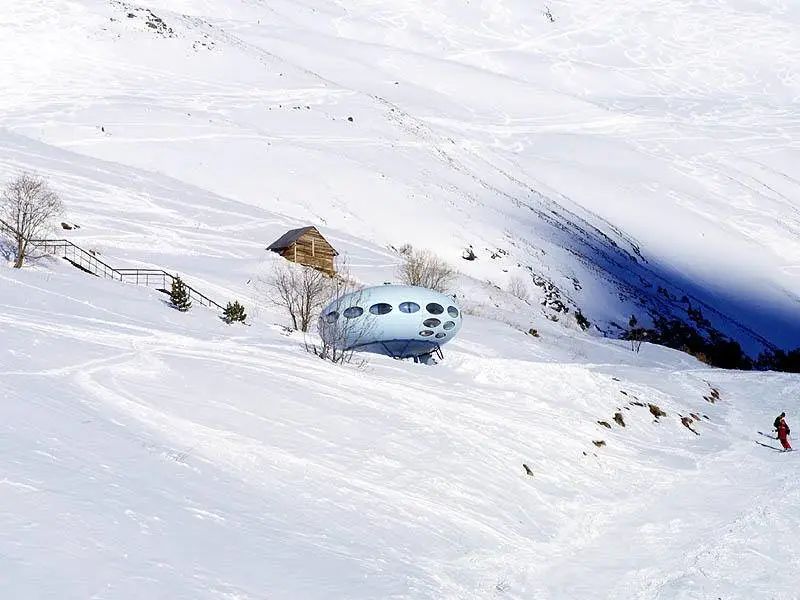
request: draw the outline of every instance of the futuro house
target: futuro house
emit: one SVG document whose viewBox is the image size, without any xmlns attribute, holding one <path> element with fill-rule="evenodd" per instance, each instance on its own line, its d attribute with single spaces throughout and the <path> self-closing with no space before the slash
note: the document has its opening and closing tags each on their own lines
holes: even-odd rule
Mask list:
<svg viewBox="0 0 800 600">
<path fill-rule="evenodd" d="M 344 349 L 372 352 L 391 356 L 395 358 L 421 358 L 440 352 L 440 346 L 454 338 L 462 326 L 461 310 L 452 297 L 426 288 L 404 285 L 387 285 L 363 289 L 339 298 L 324 309 L 320 317 L 320 332 L 325 341 Z"/>
</svg>

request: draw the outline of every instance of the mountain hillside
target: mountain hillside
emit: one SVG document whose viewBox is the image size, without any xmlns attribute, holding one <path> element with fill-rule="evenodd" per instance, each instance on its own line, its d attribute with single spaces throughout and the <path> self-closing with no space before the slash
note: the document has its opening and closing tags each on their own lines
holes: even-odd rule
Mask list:
<svg viewBox="0 0 800 600">
<path fill-rule="evenodd" d="M 179 314 L 157 290 L 94 277 L 55 257 L 40 257 L 18 271 L 0 253 L 0 599 L 213 600 L 445 599 L 796 600 L 800 488 L 795 454 L 781 452 L 770 426 L 780 411 L 798 429 L 799 375 L 715 369 L 682 352 L 645 342 L 638 353 L 618 337 L 633 313 L 647 326 L 658 316 L 700 321 L 736 339 L 753 358 L 765 349 L 800 347 L 800 111 L 800 8 L 789 2 L 669 0 L 645 3 L 418 0 L 152 0 L 30 0 L 5 3 L 0 19 L 0 180 L 35 169 L 60 193 L 66 209 L 57 233 L 113 266 L 167 269 L 218 302 L 242 301 L 249 325 L 227 325 L 202 305 Z M 287 329 L 287 317 L 264 297 L 263 280 L 282 259 L 264 249 L 288 229 L 316 224 L 364 286 L 396 280 L 404 244 L 434 251 L 459 271 L 452 290 L 464 310 L 464 327 L 435 366 L 371 355 L 365 364 L 333 365 L 305 351 L 313 336 Z M 511 295 L 511 284 L 522 286 L 530 298 Z"/>
<path fill-rule="evenodd" d="M 172 247 L 171 231 L 143 229 L 144 206 L 163 215 L 174 232 L 174 199 L 147 189 L 158 176 L 196 188 L 186 200 L 199 207 L 188 219 L 197 231 L 223 227 L 204 207 L 234 202 L 254 244 L 272 242 L 274 217 L 323 226 L 331 235 L 352 235 L 385 247 L 409 244 L 433 248 L 467 274 L 505 288 L 512 277 L 523 277 L 541 300 L 580 310 L 609 335 L 618 335 L 631 313 L 687 316 L 687 308 L 699 308 L 714 326 L 738 340 L 752 356 L 769 346 L 795 347 L 800 337 L 797 314 L 800 284 L 800 186 L 792 166 L 798 162 L 798 10 L 788 3 L 688 2 L 665 1 L 632 7 L 587 0 L 566 3 L 348 2 L 168 1 L 143 3 L 56 0 L 13 3 L 4 21 L 0 75 L 8 84 L 0 100 L 3 174 L 31 165 L 53 176 L 66 193 L 71 218 L 84 225 L 79 235 L 114 252 Z M 107 170 L 96 161 L 136 169 L 135 180 L 102 181 Z M 478 259 L 468 262 L 459 258 L 470 245 Z"/>
<path fill-rule="evenodd" d="M 472 317 L 436 368 L 377 357 L 363 370 L 328 364 L 303 351 L 301 338 L 270 326 L 229 327 L 203 308 L 184 314 L 162 307 L 158 292 L 96 279 L 56 265 L 47 271 L 0 272 L 0 321 L 4 343 L 0 363 L 4 391 L 0 411 L 0 449 L 5 457 L 0 480 L 0 593 L 5 599 L 143 599 L 515 598 L 692 599 L 696 598 L 795 599 L 800 548 L 794 534 L 800 522 L 796 456 L 777 452 L 777 441 L 761 435 L 781 409 L 792 415 L 800 389 L 799 376 L 710 370 L 677 352 L 646 345 L 637 356 L 624 346 L 552 330 L 535 339 L 503 324 Z M 666 414 L 654 419 L 649 403 Z"/>
</svg>

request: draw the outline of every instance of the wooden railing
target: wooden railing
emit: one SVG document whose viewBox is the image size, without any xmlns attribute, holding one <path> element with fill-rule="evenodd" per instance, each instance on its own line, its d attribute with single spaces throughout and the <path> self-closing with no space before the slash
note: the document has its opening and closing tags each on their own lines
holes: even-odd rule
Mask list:
<svg viewBox="0 0 800 600">
<path fill-rule="evenodd" d="M 44 253 L 62 257 L 78 268 L 99 277 L 112 279 L 125 283 L 153 287 L 162 291 L 168 292 L 176 276 L 160 269 L 114 268 L 98 258 L 95 253 L 87 251 L 66 239 L 37 239 L 29 242 L 37 249 Z M 203 306 L 224 310 L 223 306 L 189 285 L 185 284 L 188 293 L 191 300 Z M 0 219 L 0 232 L 11 236 L 15 236 L 15 229 Z"/>
</svg>

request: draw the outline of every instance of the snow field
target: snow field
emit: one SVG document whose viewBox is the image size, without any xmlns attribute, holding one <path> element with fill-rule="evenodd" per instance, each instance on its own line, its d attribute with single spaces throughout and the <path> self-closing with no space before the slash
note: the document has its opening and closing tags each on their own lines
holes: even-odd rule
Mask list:
<svg viewBox="0 0 800 600">
<path fill-rule="evenodd" d="M 65 200 L 74 230 L 57 232 L 116 266 L 158 267 L 174 272 L 217 301 L 242 300 L 253 327 L 228 327 L 203 308 L 179 315 L 157 291 L 98 280 L 51 259 L 21 272 L 0 268 L 0 598 L 73 600 L 475 598 L 668 600 L 797 598 L 799 512 L 795 455 L 776 453 L 761 435 L 782 409 L 792 417 L 800 389 L 797 376 L 715 371 L 678 352 L 647 346 L 634 355 L 625 343 L 579 332 L 572 316 L 578 307 L 603 330 L 649 309 L 676 310 L 657 288 L 683 296 L 754 354 L 768 342 L 798 346 L 800 283 L 798 148 L 798 10 L 791 2 L 690 1 L 610 4 L 592 0 L 547 5 L 525 2 L 328 2 L 35 0 L 8 4 L 0 19 L 0 180 L 31 167 L 46 175 Z M 263 301 L 257 283 L 277 259 L 263 249 L 288 228 L 317 223 L 365 285 L 393 280 L 400 244 L 431 248 L 460 269 L 456 290 L 469 318 L 435 369 L 374 357 L 365 370 L 330 366 L 303 351 L 303 337 L 283 331 L 283 317 Z M 571 313 L 554 324 L 531 273 L 554 283 Z M 515 275 L 529 283 L 530 303 L 513 299 L 503 290 Z M 653 402 L 668 414 L 655 422 L 646 405 Z M 695 436 L 679 419 L 699 414 Z M 466 246 L 474 247 L 477 261 L 460 260 Z"/>
<path fill-rule="evenodd" d="M 231 329 L 200 308 L 183 315 L 162 306 L 159 292 L 98 280 L 59 266 L 56 270 L 3 274 L 3 447 L 8 460 L 0 481 L 4 504 L 0 589 L 13 597 L 110 598 L 386 598 L 543 597 L 687 598 L 737 592 L 743 599 L 768 588 L 773 598 L 793 598 L 792 568 L 799 556 L 788 532 L 794 521 L 792 475 L 779 465 L 793 458 L 754 444 L 753 424 L 764 422 L 799 391 L 796 377 L 669 368 L 678 353 L 646 347 L 637 366 L 621 363 L 631 352 L 606 350 L 607 363 L 572 362 L 555 348 L 548 362 L 525 357 L 524 345 L 546 345 L 506 326 L 474 318 L 448 349 L 447 362 L 432 368 L 375 357 L 365 370 L 335 368 L 303 352 L 300 339 L 263 324 Z M 668 415 L 655 424 L 647 409 L 629 404 L 634 398 L 659 405 Z M 680 424 L 678 414 L 703 413 L 696 436 Z M 509 348 L 515 338 L 519 357 L 486 356 L 485 348 Z M 594 343 L 576 334 L 569 344 L 588 357 Z M 722 391 L 719 404 L 706 402 L 710 381 Z M 624 430 L 610 419 L 619 408 L 627 421 Z M 743 552 L 747 552 L 748 576 L 739 573 Z M 609 420 L 611 431 L 595 423 Z"/>
</svg>

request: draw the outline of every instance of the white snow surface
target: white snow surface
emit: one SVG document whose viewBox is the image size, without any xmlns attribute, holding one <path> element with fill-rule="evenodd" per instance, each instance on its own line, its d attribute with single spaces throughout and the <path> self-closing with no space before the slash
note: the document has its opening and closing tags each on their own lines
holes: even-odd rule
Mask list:
<svg viewBox="0 0 800 600">
<path fill-rule="evenodd" d="M 694 599 L 698 598 L 797 599 L 800 511 L 796 456 L 776 452 L 777 442 L 757 434 L 782 409 L 796 405 L 800 384 L 798 376 L 709 370 L 680 353 L 648 345 L 636 356 L 625 345 L 552 330 L 535 339 L 499 322 L 472 317 L 435 368 L 377 357 L 364 369 L 330 365 L 305 352 L 299 336 L 265 324 L 233 328 L 201 308 L 182 315 L 165 307 L 158 291 L 87 277 L 56 264 L 50 270 L 0 271 L 3 397 L 0 406 L 0 597 L 77 599 L 584 598 Z M 655 421 L 647 408 L 633 403 L 654 403 L 668 414 Z M 696 436 L 679 419 L 695 413 Z M 721 392 L 719 402 L 707 401 L 713 385 Z M 611 419 L 617 410 L 623 414 L 624 429 Z"/>
<path fill-rule="evenodd" d="M 800 10 L 794 2 L 663 0 L 642 3 L 491 1 L 161 0 L 157 2 L 0 0 L 0 178 L 31 168 L 49 177 L 67 205 L 64 220 L 81 228 L 57 232 L 115 265 L 166 268 L 221 302 L 237 298 L 247 305 L 251 326 L 227 326 L 206 308 L 178 314 L 153 290 L 91 277 L 58 260 L 46 258 L 21 271 L 0 267 L 0 598 L 29 599 L 594 599 L 800 599 L 800 482 L 796 460 L 763 435 L 781 409 L 797 425 L 799 376 L 712 370 L 681 353 L 647 345 L 636 355 L 623 343 L 578 330 L 572 317 L 577 307 L 610 334 L 635 310 L 684 311 L 683 295 L 754 355 L 766 346 L 800 347 L 800 110 Z M 304 351 L 302 335 L 284 331 L 285 317 L 265 303 L 255 283 L 278 259 L 263 250 L 284 231 L 316 223 L 366 285 L 393 280 L 402 243 L 433 249 L 461 271 L 455 291 L 469 314 L 441 364 L 429 367 L 374 356 L 364 368 L 329 365 Z M 551 323 L 531 274 L 553 282 L 572 312 Z M 514 275 L 530 281 L 530 304 L 502 291 Z M 667 412 L 654 420 L 648 402 Z M 470 245 L 478 260 L 460 259 Z M 691 415 L 697 435 L 680 422 Z"/>
</svg>

